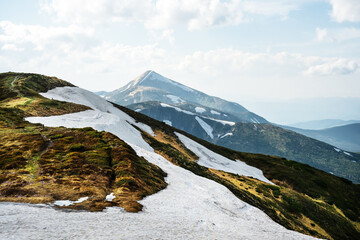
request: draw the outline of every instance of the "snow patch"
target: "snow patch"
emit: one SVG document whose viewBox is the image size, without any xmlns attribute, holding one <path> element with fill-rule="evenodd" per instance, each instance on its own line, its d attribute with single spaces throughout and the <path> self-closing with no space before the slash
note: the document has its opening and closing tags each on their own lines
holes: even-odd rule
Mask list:
<svg viewBox="0 0 360 240">
<path fill-rule="evenodd" d="M 210 112 L 214 115 L 220 115 L 220 113 L 216 111 L 212 110 Z"/>
<path fill-rule="evenodd" d="M 195 107 L 195 111 L 198 113 L 202 113 L 206 112 L 206 109 L 205 109 L 201 107 Z"/>
<path fill-rule="evenodd" d="M 228 125 L 232 126 L 235 125 L 235 122 L 228 121 L 216 119 L 208 117 L 204 117 L 203 115 L 203 119 L 204 118 L 214 121 L 221 123 L 224 125 Z"/>
<path fill-rule="evenodd" d="M 343 153 L 347 155 L 352 157 L 353 155 L 347 152 L 343 151 Z"/>
<path fill-rule="evenodd" d="M 138 112 L 142 111 L 142 109 L 137 109 L 134 111 Z"/>
<path fill-rule="evenodd" d="M 180 140 L 187 148 L 193 152 L 199 157 L 198 164 L 206 167 L 224 171 L 227 172 L 236 174 L 241 175 L 253 177 L 260 180 L 270 184 L 274 184 L 265 177 L 260 169 L 250 166 L 243 162 L 238 160 L 234 161 L 231 160 L 211 151 L 198 143 L 183 135 L 177 132 L 176 134 Z"/>
<path fill-rule="evenodd" d="M 105 200 L 107 201 L 111 201 L 109 202 L 114 201 L 112 200 L 116 197 L 115 196 L 113 192 L 111 193 L 110 194 L 106 196 Z"/>
<path fill-rule="evenodd" d="M 166 95 L 166 97 L 167 97 L 175 104 L 186 102 L 184 100 L 177 96 L 171 95 Z"/>
<path fill-rule="evenodd" d="M 338 152 L 341 152 L 341 150 L 337 148 L 334 147 L 334 150 Z"/>
<path fill-rule="evenodd" d="M 212 139 L 214 138 L 213 134 L 212 131 L 213 133 L 213 128 L 200 118 L 197 115 L 195 118 L 200 125 L 204 130 L 210 137 Z"/>
<path fill-rule="evenodd" d="M 251 120 L 254 124 L 255 123 L 259 124 L 260 122 L 255 118 L 251 118 Z"/>
<path fill-rule="evenodd" d="M 195 115 L 195 114 L 189 111 L 185 110 L 182 109 L 174 106 L 172 106 L 168 104 L 164 103 L 160 103 L 161 106 L 163 107 L 172 108 L 179 112 L 181 112 L 185 113 L 189 115 Z"/>
<path fill-rule="evenodd" d="M 89 198 L 87 197 L 82 197 L 75 201 L 67 200 L 58 200 L 53 203 L 54 205 L 59 206 L 69 206 L 74 204 L 83 202 L 87 200 Z"/>
<path fill-rule="evenodd" d="M 172 126 L 172 122 L 168 120 L 163 120 L 163 122 L 170 126 Z"/>
<path fill-rule="evenodd" d="M 223 138 L 227 136 L 232 136 L 234 134 L 232 133 L 227 133 L 225 134 L 219 138 Z"/>
</svg>

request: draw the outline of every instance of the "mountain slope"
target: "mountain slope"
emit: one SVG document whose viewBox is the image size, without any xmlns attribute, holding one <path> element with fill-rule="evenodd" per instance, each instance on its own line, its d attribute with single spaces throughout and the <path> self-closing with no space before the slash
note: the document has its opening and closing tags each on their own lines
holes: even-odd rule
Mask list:
<svg viewBox="0 0 360 240">
<path fill-rule="evenodd" d="M 177 128 L 210 142 L 239 151 L 275 155 L 295 160 L 349 179 L 357 183 L 360 182 L 360 155 L 353 153 L 350 155 L 338 150 L 332 146 L 319 141 L 279 127 L 268 124 L 262 124 L 234 122 L 215 119 L 216 115 L 211 118 L 201 112 L 189 111 L 192 108 L 187 108 L 183 109 L 181 103 L 174 106 L 157 102 L 147 102 L 129 105 L 128 107 Z"/>
<path fill-rule="evenodd" d="M 82 89 L 71 87 L 60 87 L 49 91 L 42 96 L 53 98 L 48 100 L 35 92 L 32 101 L 17 101 L 27 96 L 19 96 L 0 102 L 2 113 L 0 147 L 4 149 L 12 146 L 11 151 L 24 152 L 25 159 L 16 159 L 12 157 L 1 157 L 1 160 L 16 160 L 16 164 L 0 170 L 0 201 L 43 202 L 70 199 L 70 207 L 88 209 L 92 204 L 101 209 L 107 206 L 128 206 L 140 210 L 130 204 L 151 193 L 158 192 L 140 201 L 144 208 L 144 214 L 128 214 L 116 208 L 111 208 L 100 214 L 76 213 L 57 213 L 48 207 L 36 208 L 24 205 L 0 204 L 1 213 L 7 217 L 6 224 L 0 226 L 0 238 L 7 238 L 13 234 L 8 228 L 18 226 L 17 235 L 24 239 L 35 234 L 42 234 L 43 238 L 51 237 L 54 231 L 64 238 L 88 232 L 88 237 L 110 238 L 116 235 L 125 238 L 202 238 L 210 237 L 225 239 L 243 238 L 254 239 L 264 238 L 264 231 L 268 239 L 306 239 L 310 237 L 283 228 L 278 223 L 287 228 L 317 237 L 340 239 L 355 239 L 359 237 L 358 225 L 360 212 L 357 202 L 360 196 L 359 185 L 296 162 L 264 155 L 241 153 L 213 145 L 144 115 L 117 105 L 113 105 Z M 68 109 L 68 114 L 55 116 L 26 118 L 32 122 L 41 122 L 48 127 L 23 121 L 26 111 L 35 112 L 32 106 L 37 106 L 36 111 L 44 115 L 54 115 L 55 109 Z M 28 142 L 36 136 L 45 143 L 42 147 Z M 13 80 L 18 74 L 10 74 L 5 78 L 0 74 L 1 83 Z M 159 192 L 164 187 L 163 172 L 167 173 L 167 187 Z M 18 147 L 23 134 L 30 138 L 23 138 L 24 148 Z M 21 80 L 16 90 L 23 88 Z M 52 99 L 65 100 L 72 103 L 60 102 Z M 54 125 L 78 128 L 50 127 Z M 2 150 L 0 154 L 7 154 L 9 150 Z M 45 195 L 37 196 L 42 189 Z M 49 101 L 46 105 L 41 105 L 42 101 Z M 36 211 L 36 222 L 32 218 Z M 273 221 L 258 209 L 266 213 Z M 79 222 L 79 216 L 85 220 Z M 100 132 L 106 130 L 114 133 Z M 25 192 L 26 188 L 34 190 Z M 43 81 L 51 81 L 45 77 Z M 277 185 L 269 184 L 269 180 Z"/>
<path fill-rule="evenodd" d="M 360 152 L 360 123 L 350 124 L 341 126 L 318 130 L 312 130 L 296 128 L 285 126 L 283 127 L 304 135 L 327 143 L 335 146 L 338 148 L 348 151 L 356 152 Z"/>
<path fill-rule="evenodd" d="M 164 77 L 157 73 L 149 70 L 144 73 L 123 87 L 111 92 L 106 93 L 104 92 L 97 93 L 109 101 L 125 106 L 135 103 L 150 101 L 158 101 L 169 104 L 188 103 L 199 105 L 199 107 L 206 107 L 214 109 L 214 111 L 220 111 L 228 113 L 236 117 L 237 121 L 251 122 L 255 121 L 264 123 L 267 122 L 265 119 L 247 110 L 242 106 L 236 103 L 227 101 L 217 97 L 210 96 L 201 92 Z"/>
</svg>

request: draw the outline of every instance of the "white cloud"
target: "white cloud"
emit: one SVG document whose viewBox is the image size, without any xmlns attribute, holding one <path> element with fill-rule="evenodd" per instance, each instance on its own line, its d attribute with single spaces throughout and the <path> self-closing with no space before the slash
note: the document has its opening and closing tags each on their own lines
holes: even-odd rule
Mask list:
<svg viewBox="0 0 360 240">
<path fill-rule="evenodd" d="M 263 15 L 268 16 L 272 16 L 276 15 L 280 16 L 284 19 L 286 19 L 290 11 L 298 10 L 301 3 L 301 1 L 288 1 L 284 0 L 272 1 L 254 0 L 252 1 L 245 1 L 244 5 L 244 9 L 246 12 Z"/>
<path fill-rule="evenodd" d="M 330 0 L 330 4 L 332 5 L 332 10 L 331 15 L 334 20 L 338 22 L 343 22 L 347 21 L 352 22 L 359 22 L 360 20 L 360 1 L 358 0 Z"/>
<path fill-rule="evenodd" d="M 3 50 L 16 51 L 22 51 L 25 49 L 23 48 L 19 48 L 14 44 L 4 44 L 1 49 Z"/>
<path fill-rule="evenodd" d="M 317 41 L 321 42 L 326 41 L 331 41 L 332 43 L 333 39 L 329 38 L 328 34 L 328 30 L 326 28 L 322 29 L 320 28 L 316 28 L 316 35 Z"/>
<path fill-rule="evenodd" d="M 105 0 L 52 0 L 50 1 L 43 1 L 42 6 L 43 10 L 50 13 L 54 13 L 59 21 L 88 24 L 96 24 L 110 22 L 121 22 L 128 23 L 139 22 L 149 29 L 157 29 L 161 30 L 171 28 L 175 25 L 180 24 L 184 24 L 190 30 L 196 30 L 208 27 L 216 26 L 233 25 L 248 21 L 252 13 L 268 16 L 279 16 L 285 19 L 290 11 L 297 10 L 304 0 L 295 2 L 290 0 L 275 0 L 270 2 L 266 0 L 256 0 L 252 1 L 244 0 L 230 0 L 226 1 L 218 0 L 126 0 L 119 1 Z"/>
<path fill-rule="evenodd" d="M 93 30 L 89 28 L 74 26 L 76 25 L 72 25 L 65 27 L 46 27 L 39 25 L 33 25 L 15 24 L 11 22 L 7 21 L 0 21 L 0 29 L 2 32 L 2 34 L 0 30 L 0 43 L 15 45 L 30 43 L 34 45 L 37 50 L 43 50 L 47 44 L 56 41 L 60 41 L 67 42 L 71 40 L 80 35 L 90 36 L 93 34 Z"/>
<path fill-rule="evenodd" d="M 335 59 L 332 61 L 328 61 L 328 62 L 309 67 L 305 72 L 306 74 L 313 75 L 344 75 L 348 74 L 353 73 L 359 68 L 359 64 L 353 61 L 346 59 L 339 59 L 335 60 Z"/>
<path fill-rule="evenodd" d="M 354 28 L 339 28 L 329 29 L 325 28 L 321 29 L 322 28 L 316 28 L 316 37 L 317 41 L 322 42 L 341 42 L 349 40 L 358 39 L 360 38 L 360 29 Z"/>
</svg>

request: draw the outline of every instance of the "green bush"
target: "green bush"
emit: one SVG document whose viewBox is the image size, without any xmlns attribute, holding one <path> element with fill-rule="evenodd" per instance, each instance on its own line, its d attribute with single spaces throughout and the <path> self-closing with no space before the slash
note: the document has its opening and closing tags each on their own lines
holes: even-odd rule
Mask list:
<svg viewBox="0 0 360 240">
<path fill-rule="evenodd" d="M 69 149 L 70 151 L 77 152 L 82 152 L 86 150 L 85 146 L 81 144 L 74 144 L 70 146 Z"/>
</svg>

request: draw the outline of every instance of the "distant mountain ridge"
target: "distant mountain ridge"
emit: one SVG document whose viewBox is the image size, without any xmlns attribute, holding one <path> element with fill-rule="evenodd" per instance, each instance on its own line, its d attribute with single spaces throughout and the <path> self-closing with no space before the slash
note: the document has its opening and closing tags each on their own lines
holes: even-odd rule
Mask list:
<svg viewBox="0 0 360 240">
<path fill-rule="evenodd" d="M 217 97 L 210 96 L 204 93 L 167 78 L 153 71 L 148 70 L 127 84 L 125 86 L 111 92 L 99 92 L 97 94 L 108 100 L 124 106 L 136 103 L 151 101 L 157 101 L 173 105 L 181 103 L 195 104 L 199 108 L 205 107 L 210 108 L 214 111 L 221 111 L 233 115 L 236 119 L 236 121 L 245 122 L 268 123 L 264 118 L 249 111 L 238 103 L 227 101 Z M 227 117 L 223 115 L 222 117 Z"/>
<path fill-rule="evenodd" d="M 325 119 L 321 120 L 317 120 L 302 122 L 292 124 L 288 124 L 287 126 L 304 129 L 309 130 L 320 130 L 330 128 L 347 125 L 356 123 L 360 123 L 360 120 L 350 120 L 332 119 Z"/>
<path fill-rule="evenodd" d="M 192 107 L 183 108 L 181 104 L 172 105 L 154 101 L 150 102 L 137 103 L 126 107 L 156 119 L 174 127 L 180 129 L 207 141 L 222 146 L 239 151 L 267 154 L 279 156 L 305 163 L 336 175 L 350 179 L 355 182 L 360 182 L 359 174 L 360 170 L 360 155 L 355 153 L 348 153 L 328 144 L 289 130 L 269 124 L 263 123 L 246 123 L 231 121 L 233 116 L 229 115 L 227 121 L 216 118 L 216 116 L 211 117 L 203 115 L 204 111 L 199 111 L 191 110 Z M 219 113 L 218 117 L 223 113 Z"/>
<path fill-rule="evenodd" d="M 335 146 L 338 148 L 348 151 L 356 152 L 360 152 L 360 122 L 351 124 L 340 126 L 329 128 L 318 130 L 313 130 L 305 129 L 283 126 L 282 127 L 296 132 L 304 135 L 327 143 Z"/>
</svg>

